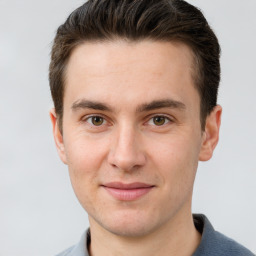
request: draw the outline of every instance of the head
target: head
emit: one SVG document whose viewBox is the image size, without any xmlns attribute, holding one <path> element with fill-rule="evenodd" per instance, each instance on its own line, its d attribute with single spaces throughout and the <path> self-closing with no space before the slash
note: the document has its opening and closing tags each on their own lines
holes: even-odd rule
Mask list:
<svg viewBox="0 0 256 256">
<path fill-rule="evenodd" d="M 200 109 L 201 129 L 205 130 L 205 121 L 207 116 L 217 104 L 217 96 L 220 77 L 220 47 L 217 38 L 204 17 L 200 10 L 184 1 L 178 0 L 162 0 L 158 1 L 148 0 L 133 1 L 129 0 L 120 1 L 98 0 L 89 0 L 70 15 L 64 24 L 59 27 L 53 44 L 49 74 L 51 92 L 60 128 L 62 131 L 63 102 L 65 91 L 65 78 L 67 66 L 70 57 L 75 48 L 86 42 L 112 42 L 122 39 L 131 42 L 138 42 L 144 40 L 167 42 L 180 42 L 186 44 L 190 49 L 193 55 L 193 70 L 192 74 L 195 87 L 199 94 L 200 98 Z"/>
<path fill-rule="evenodd" d="M 174 224 L 189 217 L 194 180 L 199 160 L 207 160 L 211 158 L 213 150 L 217 143 L 220 121 L 221 108 L 216 105 L 217 90 L 219 81 L 219 48 L 218 41 L 199 10 L 183 1 L 116 0 L 94 0 L 86 3 L 72 13 L 64 24 L 59 27 L 53 46 L 50 70 L 50 83 L 55 109 L 51 113 L 54 135 L 59 155 L 63 162 L 68 165 L 71 181 L 75 192 L 81 204 L 88 213 L 91 226 L 122 236 L 136 237 L 145 235 L 170 225 L 175 229 Z"/>
</svg>

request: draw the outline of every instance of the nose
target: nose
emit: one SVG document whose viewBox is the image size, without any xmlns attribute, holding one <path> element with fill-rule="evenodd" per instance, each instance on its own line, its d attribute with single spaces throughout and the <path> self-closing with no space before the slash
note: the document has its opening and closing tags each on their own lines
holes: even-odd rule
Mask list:
<svg viewBox="0 0 256 256">
<path fill-rule="evenodd" d="M 136 130 L 132 128 L 125 127 L 116 132 L 116 134 L 112 138 L 110 150 L 108 157 L 108 162 L 114 167 L 120 170 L 128 172 L 135 170 L 145 165 L 146 161 L 146 157 L 144 152 L 142 148 L 143 148 L 142 142 L 140 136 Z"/>
</svg>

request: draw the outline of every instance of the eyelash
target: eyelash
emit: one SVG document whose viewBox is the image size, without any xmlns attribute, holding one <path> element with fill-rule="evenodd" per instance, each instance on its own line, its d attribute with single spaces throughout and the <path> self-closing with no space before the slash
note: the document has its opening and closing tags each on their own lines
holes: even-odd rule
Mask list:
<svg viewBox="0 0 256 256">
<path fill-rule="evenodd" d="M 149 123 L 152 119 L 152 123 L 153 123 L 152 125 L 158 127 L 162 127 L 166 125 L 171 122 L 173 121 L 168 117 L 164 115 L 155 115 L 151 117 L 147 123 Z M 164 123 L 160 125 L 158 125 L 154 124 L 153 121 L 154 123 L 154 118 L 164 118 Z"/>
<path fill-rule="evenodd" d="M 89 123 L 91 126 L 96 127 L 100 127 L 104 124 L 106 123 L 106 118 L 100 115 L 92 115 L 90 116 L 85 118 L 85 121 Z M 101 118 L 103 120 L 103 124 L 99 125 L 98 126 L 93 124 L 92 121 L 93 118 Z M 88 120 L 91 120 L 91 122 L 88 122 Z"/>
<path fill-rule="evenodd" d="M 157 114 L 159 115 L 150 116 L 150 117 L 146 123 L 149 123 L 147 124 L 157 127 L 163 127 L 169 123 L 171 123 L 174 121 L 171 118 L 165 115 Z M 84 121 L 89 123 L 92 127 L 100 128 L 101 127 L 105 124 L 106 124 L 107 121 L 105 117 L 100 115 L 93 115 L 86 117 L 84 120 Z M 164 118 L 164 124 L 158 125 L 155 124 L 149 124 L 150 122 L 151 120 L 151 123 L 155 122 L 152 120 L 155 118 Z M 97 118 L 97 117 L 102 119 L 103 121 L 103 123 L 99 125 L 94 125 L 92 119 L 93 118 Z M 91 120 L 90 122 L 87 120 Z"/>
</svg>

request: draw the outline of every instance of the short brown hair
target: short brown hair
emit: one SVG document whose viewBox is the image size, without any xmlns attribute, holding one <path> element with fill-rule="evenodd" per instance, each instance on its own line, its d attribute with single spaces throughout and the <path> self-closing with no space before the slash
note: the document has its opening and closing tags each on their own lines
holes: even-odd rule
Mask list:
<svg viewBox="0 0 256 256">
<path fill-rule="evenodd" d="M 55 37 L 51 55 L 51 61 L 49 71 L 49 77 L 51 92 L 60 128 L 62 131 L 63 103 L 65 84 L 65 70 L 70 56 L 75 47 L 87 41 L 113 41 L 120 38 L 132 41 L 138 41 L 146 39 L 157 41 L 176 41 L 184 43 L 189 46 L 193 53 L 195 62 L 195 69 L 193 76 L 196 88 L 200 96 L 201 126 L 204 131 L 206 117 L 217 104 L 217 96 L 220 78 L 220 47 L 217 38 L 200 10 L 188 3 L 182 0 L 89 0 L 80 7 L 71 13 L 65 22 L 58 29 Z"/>
</svg>

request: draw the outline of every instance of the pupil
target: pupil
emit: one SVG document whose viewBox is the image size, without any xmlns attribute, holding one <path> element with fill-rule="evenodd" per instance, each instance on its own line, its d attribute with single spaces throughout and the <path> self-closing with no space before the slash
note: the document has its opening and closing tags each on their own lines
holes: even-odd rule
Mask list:
<svg viewBox="0 0 256 256">
<path fill-rule="evenodd" d="M 154 123 L 157 125 L 163 125 L 165 122 L 165 118 L 163 117 L 154 117 Z"/>
<path fill-rule="evenodd" d="M 100 117 L 96 117 L 98 116 L 92 118 L 94 119 L 92 121 L 94 125 L 98 126 L 102 124 L 103 123 L 103 119 Z"/>
</svg>

